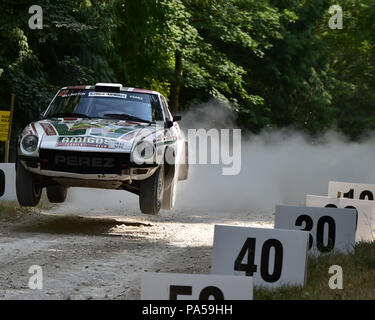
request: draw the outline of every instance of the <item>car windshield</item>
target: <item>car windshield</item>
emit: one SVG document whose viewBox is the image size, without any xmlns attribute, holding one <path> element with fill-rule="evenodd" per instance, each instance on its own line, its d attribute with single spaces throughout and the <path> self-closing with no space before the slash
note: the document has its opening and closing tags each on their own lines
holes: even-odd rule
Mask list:
<svg viewBox="0 0 375 320">
<path fill-rule="evenodd" d="M 127 92 L 116 93 L 104 92 L 96 92 L 92 90 L 68 90 L 61 90 L 52 103 L 45 117 L 62 117 L 69 116 L 112 119 L 117 118 L 119 119 L 144 121 L 148 122 L 157 121 L 162 121 L 163 119 L 161 108 L 156 95 L 150 94 Z"/>
</svg>

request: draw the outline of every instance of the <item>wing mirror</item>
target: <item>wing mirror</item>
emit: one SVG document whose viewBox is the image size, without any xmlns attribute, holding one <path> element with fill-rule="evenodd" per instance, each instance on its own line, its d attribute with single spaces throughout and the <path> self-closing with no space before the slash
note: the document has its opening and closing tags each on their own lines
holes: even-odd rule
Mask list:
<svg viewBox="0 0 375 320">
<path fill-rule="evenodd" d="M 173 121 L 172 121 L 168 119 L 166 121 L 166 126 L 167 128 L 171 128 L 173 125 L 173 123 L 181 120 L 181 116 L 180 115 L 177 115 L 173 116 Z"/>
<path fill-rule="evenodd" d="M 173 125 L 173 121 L 172 121 L 168 119 L 167 119 L 165 123 L 166 128 L 171 128 Z"/>
<path fill-rule="evenodd" d="M 44 119 L 44 117 L 45 109 L 44 111 L 40 111 L 38 115 L 38 119 L 40 120 Z"/>
<path fill-rule="evenodd" d="M 38 120 L 40 120 L 44 119 L 44 114 L 46 110 L 41 110 L 41 109 L 39 106 L 37 110 L 38 112 Z"/>
</svg>

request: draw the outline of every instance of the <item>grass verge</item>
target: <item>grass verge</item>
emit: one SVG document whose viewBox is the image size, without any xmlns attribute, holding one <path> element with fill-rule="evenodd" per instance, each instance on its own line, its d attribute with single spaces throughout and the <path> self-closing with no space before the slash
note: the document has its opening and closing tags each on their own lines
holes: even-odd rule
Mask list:
<svg viewBox="0 0 375 320">
<path fill-rule="evenodd" d="M 309 257 L 308 264 L 306 286 L 302 287 L 285 286 L 277 289 L 269 290 L 262 288 L 254 288 L 254 299 L 259 300 L 346 300 L 375 299 L 375 242 L 364 242 L 356 244 L 354 252 L 346 255 L 339 253 L 328 254 L 317 257 Z M 343 290 L 338 289 L 334 290 L 330 289 L 328 283 L 333 274 L 329 274 L 328 269 L 333 265 L 338 265 L 342 267 L 343 273 Z"/>
</svg>

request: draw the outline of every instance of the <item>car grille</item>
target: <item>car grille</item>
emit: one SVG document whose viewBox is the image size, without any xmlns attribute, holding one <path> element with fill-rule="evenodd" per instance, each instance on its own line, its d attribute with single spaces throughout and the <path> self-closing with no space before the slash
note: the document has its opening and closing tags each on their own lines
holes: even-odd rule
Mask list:
<svg viewBox="0 0 375 320">
<path fill-rule="evenodd" d="M 41 170 L 46 170 L 86 174 L 120 174 L 122 169 L 124 169 L 128 167 L 130 163 L 130 153 L 85 152 L 39 149 Z"/>
</svg>

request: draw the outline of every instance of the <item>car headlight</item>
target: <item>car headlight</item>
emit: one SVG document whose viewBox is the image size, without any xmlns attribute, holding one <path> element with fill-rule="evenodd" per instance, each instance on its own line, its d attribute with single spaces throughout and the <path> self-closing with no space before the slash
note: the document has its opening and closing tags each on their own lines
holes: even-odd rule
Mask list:
<svg viewBox="0 0 375 320">
<path fill-rule="evenodd" d="M 33 152 L 37 149 L 38 141 L 38 137 L 34 135 L 28 135 L 24 137 L 21 142 L 23 149 L 28 152 Z"/>
<path fill-rule="evenodd" d="M 137 163 L 135 164 L 141 165 L 147 163 L 152 163 L 154 158 L 155 148 L 153 144 L 147 141 L 142 141 L 137 144 L 134 149 L 132 153 L 132 162 Z"/>
</svg>

